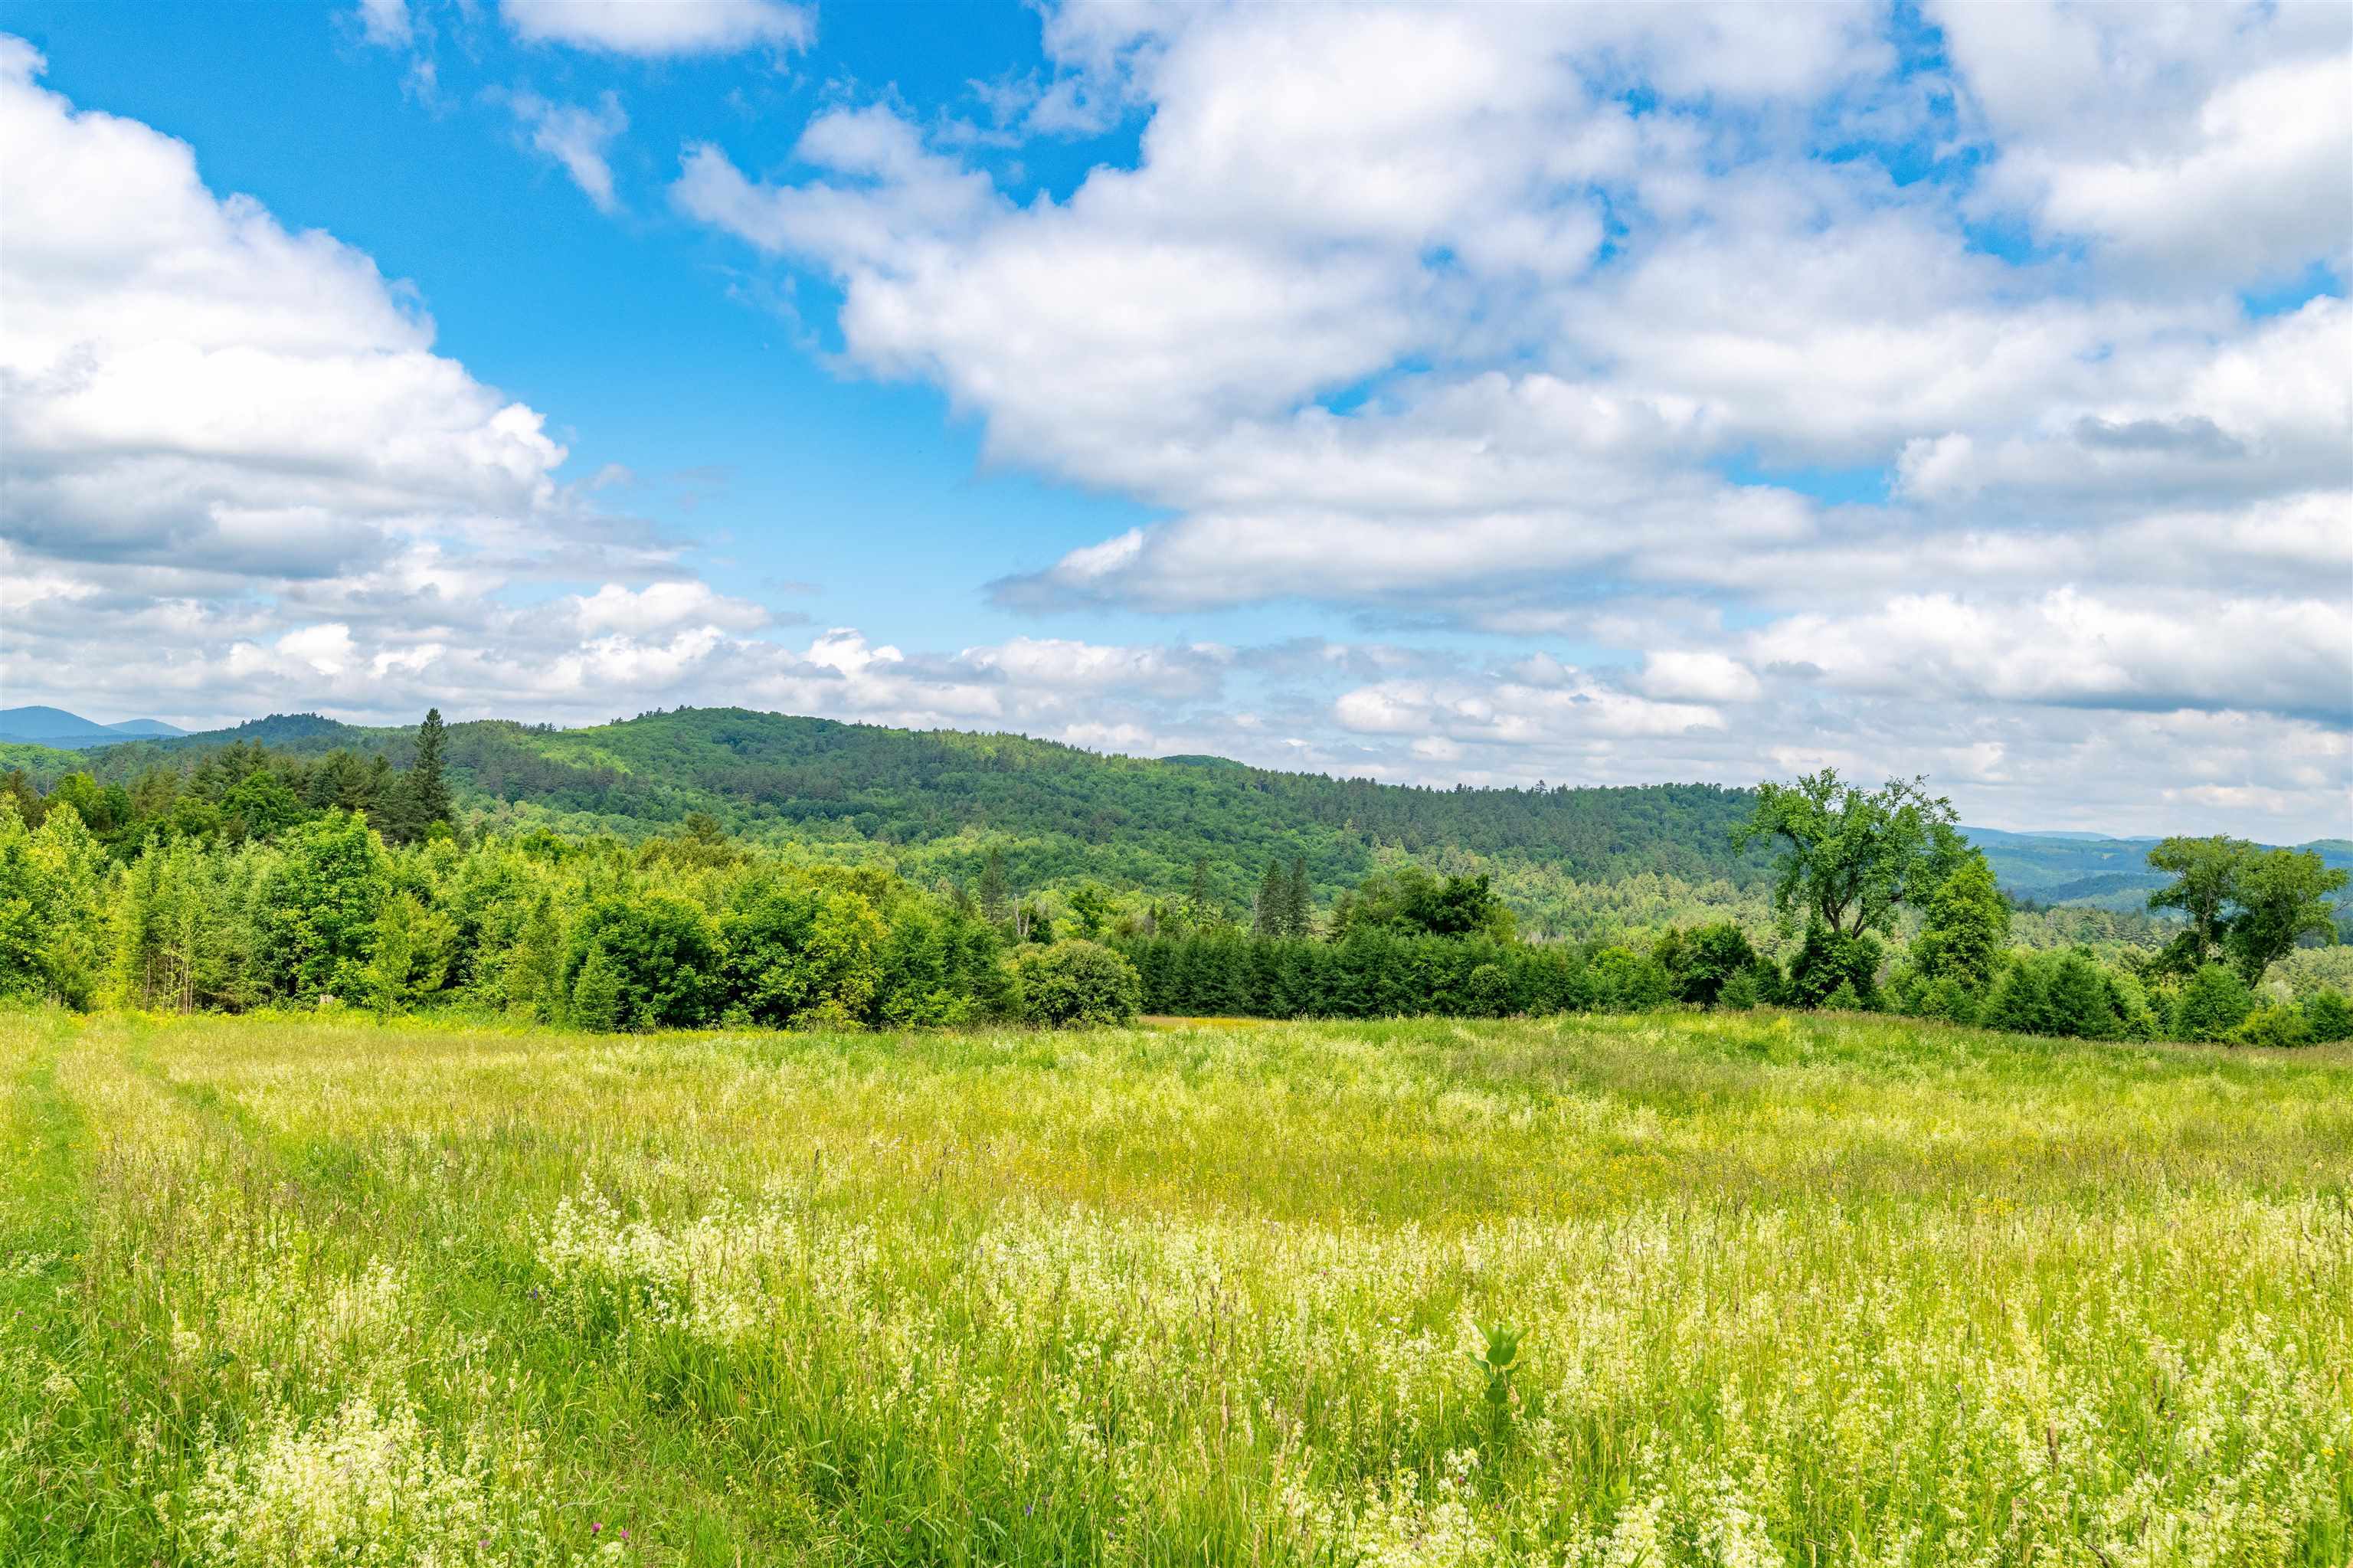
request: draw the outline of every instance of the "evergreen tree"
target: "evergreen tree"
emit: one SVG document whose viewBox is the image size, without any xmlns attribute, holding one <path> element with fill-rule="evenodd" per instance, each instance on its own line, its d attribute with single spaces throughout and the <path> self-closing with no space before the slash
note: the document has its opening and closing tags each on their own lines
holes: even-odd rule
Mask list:
<svg viewBox="0 0 2353 1568">
<path fill-rule="evenodd" d="M 1261 939 L 1273 938 L 1292 934 L 1287 906 L 1288 885 L 1278 862 L 1270 861 L 1258 891 L 1253 910 L 1252 935 Z"/>
<path fill-rule="evenodd" d="M 1196 856 L 1193 863 L 1190 885 L 1187 897 L 1188 916 L 1197 927 L 1213 923 L 1221 913 L 1210 886 L 1208 863 L 1206 856 Z"/>
<path fill-rule="evenodd" d="M 2050 972 L 2045 995 L 2045 1011 L 2051 1033 L 2061 1036 L 2092 1039 L 2111 1039 L 2120 1033 L 2120 1021 L 2098 968 L 2081 954 L 2070 953 L 2063 956 Z"/>
<path fill-rule="evenodd" d="M 1002 848 L 992 846 L 986 856 L 978 887 L 979 905 L 983 917 L 993 923 L 1001 923 L 1006 917 L 1011 894 Z"/>
<path fill-rule="evenodd" d="M 2014 959 L 2003 971 L 1983 1010 L 1982 1022 L 1989 1027 L 2015 1033 L 2037 1033 L 2045 1032 L 2046 998 L 2044 980 L 2040 966 L 2022 955 Z"/>
<path fill-rule="evenodd" d="M 444 753 L 446 728 L 437 706 L 429 711 L 417 730 L 415 757 L 404 781 L 389 823 L 395 842 L 416 842 L 430 836 L 437 824 L 447 828 L 452 821 L 452 797 L 445 774 Z"/>
<path fill-rule="evenodd" d="M 1314 934 L 1314 898 L 1304 855 L 1294 854 L 1290 866 L 1285 902 L 1286 935 L 1304 938 Z"/>
</svg>

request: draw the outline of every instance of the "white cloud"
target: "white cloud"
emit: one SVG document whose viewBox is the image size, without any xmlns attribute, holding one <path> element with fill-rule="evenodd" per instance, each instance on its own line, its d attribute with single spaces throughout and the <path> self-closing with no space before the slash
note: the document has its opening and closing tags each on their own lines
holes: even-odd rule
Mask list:
<svg viewBox="0 0 2353 1568">
<path fill-rule="evenodd" d="M 2089 238 L 2102 259 L 2143 280 L 2222 285 L 2294 273 L 2316 259 L 2341 265 L 2353 249 L 2353 93 L 2348 93 L 2346 51 L 2353 42 L 2353 14 L 2335 4 L 2221 4 L 2158 7 L 1977 0 L 1933 6 L 1966 90 L 1981 109 L 2000 149 L 1985 195 L 1989 204 L 2024 208 L 2048 235 Z"/>
<path fill-rule="evenodd" d="M 764 47 L 780 50 L 805 49 L 815 38 L 814 9 L 774 0 L 500 0 L 500 14 L 511 30 L 521 39 L 643 58 L 731 53 Z"/>
<path fill-rule="evenodd" d="M 0 57 L 0 137 L 10 148 L 0 187 L 12 223 L 0 264 L 9 318 L 0 346 L 0 485 L 6 536 L 18 546 L 66 561 L 164 565 L 178 572 L 322 577 L 390 556 L 400 539 L 435 528 L 464 529 L 483 546 L 511 541 L 551 517 L 562 502 L 553 473 L 565 456 L 534 409 L 502 398 L 432 349 L 432 323 L 364 256 L 321 232 L 290 233 L 249 198 L 217 198 L 200 183 L 189 148 L 133 122 L 75 110 L 33 82 L 39 58 L 17 45 Z"/>
<path fill-rule="evenodd" d="M 371 44 L 386 48 L 405 48 L 412 41 L 413 24 L 406 0 L 359 0 L 356 13 L 365 40 Z"/>
<path fill-rule="evenodd" d="M 527 90 L 507 94 L 505 100 L 530 147 L 558 163 L 600 211 L 610 214 L 619 210 L 608 154 L 612 143 L 628 128 L 628 120 L 616 94 L 607 91 L 595 108 L 555 104 Z"/>
<path fill-rule="evenodd" d="M 1794 676 L 1759 673 L 1753 654 L 1813 671 L 1804 702 L 1861 701 L 1911 652 L 1940 701 L 2133 715 L 2167 704 L 2341 723 L 2353 690 L 2316 629 L 2349 609 L 2334 515 L 2353 486 L 2353 317 L 2334 299 L 2263 322 L 2216 286 L 2339 259 L 2348 229 L 2344 25 L 2293 5 L 2214 15 L 1998 6 L 1945 13 L 1954 77 L 1899 75 L 1881 14 L 1816 7 L 1254 9 L 1077 5 L 1046 17 L 1052 84 L 1147 117 L 1133 164 L 1098 166 L 1067 197 L 1010 201 L 982 170 L 886 103 L 828 111 L 802 139 L 816 178 L 764 185 L 709 144 L 692 149 L 674 194 L 681 210 L 838 282 L 848 360 L 877 375 L 930 381 L 983 420 L 991 456 L 1131 497 L 1166 514 L 995 585 L 1003 604 L 1189 610 L 1287 599 L 1526 634 L 1623 634 L 1641 673 L 1624 689 L 1586 675 L 1523 685 L 1495 723 L 1653 736 L 1704 730 L 1736 702 L 1749 723 L 1787 722 Z M 1335 700 L 1338 722 L 1363 734 L 1438 734 L 1472 723 L 1440 686 L 1375 682 Z M 1990 156 L 1992 174 L 1898 184 L 1881 158 L 1811 154 L 1857 137 Z M 2003 256 L 1973 226 L 2021 211 L 2044 233 L 2089 238 L 2090 255 Z M 2270 631 L 2266 654 L 2215 656 L 2181 648 L 2202 623 Z M 1820 470 L 1880 474 L 1887 492 L 1840 504 L 1803 494 Z M 1951 749 L 1979 770 L 2016 748 L 1979 736 Z M 2200 532 L 2242 545 L 2223 561 L 2197 556 Z M 1991 663 L 1961 645 L 1974 632 L 2000 648 Z"/>
</svg>

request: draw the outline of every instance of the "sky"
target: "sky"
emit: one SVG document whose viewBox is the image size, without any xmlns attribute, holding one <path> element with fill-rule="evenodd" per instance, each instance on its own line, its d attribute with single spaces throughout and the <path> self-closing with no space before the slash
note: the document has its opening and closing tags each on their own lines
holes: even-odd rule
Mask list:
<svg viewBox="0 0 2353 1568">
<path fill-rule="evenodd" d="M 1430 784 L 1751 783 L 1830 766 L 1869 780 L 1924 774 L 1978 825 L 2136 832 L 2231 831 L 2275 842 L 2353 832 L 2353 6 L 2287 5 L 1634 5 L 788 4 L 784 0 L 399 0 L 199 7 L 9 0 L 0 32 L 0 702 L 206 726 L 282 711 L 409 724 L 425 711 L 576 726 L 682 705 L 732 705 L 898 726 L 1016 731 L 1128 754 L 1217 753 L 1267 766 Z"/>
</svg>

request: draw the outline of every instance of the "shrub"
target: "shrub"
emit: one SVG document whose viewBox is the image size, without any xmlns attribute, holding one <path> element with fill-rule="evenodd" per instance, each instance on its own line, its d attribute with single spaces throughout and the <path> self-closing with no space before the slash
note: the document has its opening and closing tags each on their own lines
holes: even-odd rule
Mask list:
<svg viewBox="0 0 2353 1568">
<path fill-rule="evenodd" d="M 853 891 L 802 886 L 770 893 L 723 924 L 728 999 L 755 1023 L 776 1028 L 807 1017 L 838 1023 L 857 1021 L 870 1012 L 881 976 L 881 953 L 888 938 L 883 920 L 865 897 Z"/>
<path fill-rule="evenodd" d="M 1124 956 L 1103 946 L 1080 938 L 1066 938 L 1048 946 L 1022 945 L 1009 959 L 1016 1014 L 1026 1022 L 1051 1026 L 1132 1022 L 1141 1006 L 1141 982 L 1135 967 Z"/>
<path fill-rule="evenodd" d="M 2093 1039 L 2110 1039 L 2122 1033 L 2122 1024 L 2103 974 L 2091 960 L 2075 952 L 2063 955 L 2050 971 L 2045 995 L 2045 1020 L 2050 1033 L 2063 1036 Z"/>
<path fill-rule="evenodd" d="M 1761 991 L 1757 978 L 1753 969 L 1744 969 L 1725 980 L 1716 998 L 1716 1004 L 1721 1008 L 1744 1011 L 1754 1009 L 1761 1003 Z"/>
<path fill-rule="evenodd" d="M 1854 993 L 1857 1007 L 1869 1007 L 1876 1002 L 1876 980 L 1883 955 L 1882 944 L 1872 934 L 1842 935 L 1816 921 L 1809 925 L 1802 944 L 1789 964 L 1788 987 L 1794 1001 L 1802 1006 L 1829 1007 L 1836 1005 L 1829 1000 L 1842 984 Z"/>
<path fill-rule="evenodd" d="M 1470 970 L 1463 986 L 1463 999 L 1466 1011 L 1473 1016 L 1489 1017 L 1502 1016 L 1511 1010 L 1511 986 L 1509 977 L 1501 966 L 1493 962 L 1481 962 Z"/>
<path fill-rule="evenodd" d="M 1822 1010 L 1837 1012 L 1859 1012 L 1864 1009 L 1863 1001 L 1850 980 L 1841 979 L 1839 984 L 1819 1005 Z"/>
<path fill-rule="evenodd" d="M 1591 971 L 1595 988 L 1595 1006 L 1606 1011 L 1640 1012 L 1664 1006 L 1673 999 L 1673 983 L 1665 968 L 1652 956 L 1638 954 L 1620 946 L 1603 948 L 1592 959 Z"/>
<path fill-rule="evenodd" d="M 2173 1032 L 2177 1038 L 2194 1041 L 2221 1041 L 2228 1039 L 2253 1009 L 2253 999 L 2245 982 L 2232 967 L 2218 962 L 2209 962 L 2196 970 L 2177 999 L 2173 1014 Z"/>
<path fill-rule="evenodd" d="M 575 1021 L 584 1027 L 633 1029 L 654 1027 L 693 1028 L 708 1023 L 716 1011 L 722 984 L 723 949 L 709 917 L 695 905 L 666 894 L 608 895 L 593 902 L 574 928 L 566 954 L 564 978 Z M 612 1003 L 607 1019 L 603 994 L 584 999 L 582 981 L 599 955 L 611 974 Z M 592 982 L 600 989 L 609 983 L 600 975 Z"/>
<path fill-rule="evenodd" d="M 2331 990 L 2322 990 L 2306 998 L 2303 1005 L 2306 1028 L 2312 1040 L 2320 1044 L 2353 1039 L 2353 1008 L 2340 993 Z"/>
<path fill-rule="evenodd" d="M 1725 922 L 1696 928 L 1682 945 L 1678 962 L 1673 966 L 1677 992 L 1683 1001 L 1715 1006 L 1727 985 L 1751 969 L 1757 958 L 1745 932 L 1736 923 Z"/>
<path fill-rule="evenodd" d="M 1920 994 L 1916 1005 L 1917 1015 L 1964 1024 L 1976 1023 L 1981 1012 L 1980 1001 L 1955 976 L 1947 974 L 1927 985 Z"/>
<path fill-rule="evenodd" d="M 2228 1036 L 2235 1044 L 2269 1047 L 2291 1047 L 2309 1044 L 2312 1037 L 2304 1010 L 2279 1002 L 2255 1008 Z"/>
</svg>

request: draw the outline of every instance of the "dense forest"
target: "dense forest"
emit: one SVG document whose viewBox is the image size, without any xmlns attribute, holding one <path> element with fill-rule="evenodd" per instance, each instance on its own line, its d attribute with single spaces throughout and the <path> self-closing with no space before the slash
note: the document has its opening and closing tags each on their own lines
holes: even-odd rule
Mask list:
<svg viewBox="0 0 2353 1568">
<path fill-rule="evenodd" d="M 2166 921 L 2100 911 L 2021 911 L 1944 801 L 1903 780 L 1869 791 L 1826 773 L 1754 789 L 1405 791 L 1215 766 L 1126 765 L 1036 743 L 920 736 L 786 720 L 733 732 L 724 715 L 667 715 L 580 737 L 495 726 L 446 727 L 435 713 L 416 732 L 363 746 L 326 721 L 282 721 L 273 736 L 111 747 L 45 783 L 16 768 L 0 785 L 0 996 L 184 1011 L 282 1006 L 455 1007 L 600 1029 L 825 1022 L 906 1026 L 1007 1016 L 1046 1023 L 1163 1012 L 1293 1017 L 1776 1005 L 1907 1012 L 2042 1033 L 2288 1044 L 2347 1033 L 2332 976 L 2288 973 L 2335 941 L 2345 874 L 2316 853 L 2216 839 L 2167 839 L 2146 856 Z M 830 817 L 788 793 L 742 798 L 766 840 L 691 810 L 669 832 L 633 836 L 519 825 L 505 810 L 517 778 L 594 774 L 605 805 L 651 785 L 683 735 L 702 753 L 733 734 L 769 788 L 832 789 Z M 1617 881 L 1560 880 L 1531 913 L 1509 871 L 1541 872 L 1519 834 L 1578 844 Z M 945 804 L 875 762 L 902 749 L 944 787 Z M 621 734 L 629 755 L 548 759 L 535 743 L 609 744 Z M 1055 801 L 1118 817 L 1077 834 L 1050 830 Z M 1696 885 L 1641 866 L 1652 858 L 1706 868 L 1724 873 Z M 890 834 L 921 820 L 941 830 L 932 842 L 895 845 Z M 781 821 L 848 824 L 848 837 L 774 831 Z M 1393 840 L 1330 815 L 1356 801 Z M 704 758 L 702 799 L 737 780 Z M 1443 830 L 1472 835 L 1475 850 L 1430 839 Z M 2060 916 L 2108 927 L 2063 933 Z"/>
<path fill-rule="evenodd" d="M 491 721 L 448 726 L 445 768 L 459 810 L 480 831 L 644 839 L 701 816 L 754 845 L 809 847 L 835 862 L 888 866 L 919 881 L 975 880 L 992 852 L 1030 887 L 1092 880 L 1156 893 L 1189 888 L 1198 860 L 1229 904 L 1245 904 L 1258 871 L 1270 858 L 1303 856 L 1321 896 L 1333 897 L 1388 857 L 1493 875 L 1537 929 L 1574 935 L 1588 914 L 1584 887 L 1658 877 L 1681 899 L 1724 902 L 1763 883 L 1763 862 L 1730 852 L 1729 832 L 1749 809 L 1746 790 L 1672 784 L 1618 789 L 1436 789 L 1262 770 L 1216 758 L 1169 760 L 1110 757 L 1015 736 L 904 731 L 725 708 L 655 713 L 594 729 L 562 731 Z M 216 801 L 255 769 L 269 771 L 308 805 L 364 809 L 385 779 L 414 760 L 412 732 L 360 728 L 307 715 L 260 720 L 227 732 L 129 744 L 71 755 L 0 747 L 0 768 L 19 768 L 35 788 L 51 788 L 78 770 L 125 798 L 99 828 L 101 838 L 166 813 L 165 797 Z"/>
<path fill-rule="evenodd" d="M 1731 849 L 1730 833 L 1755 804 L 1753 791 L 1707 786 L 1433 789 L 1263 770 L 1217 758 L 1149 759 L 1111 757 L 1013 736 L 904 731 L 733 709 L 678 710 L 571 732 L 490 721 L 448 726 L 444 763 L 458 820 L 471 832 L 645 841 L 704 819 L 745 842 L 832 863 L 885 867 L 920 885 L 975 884 L 992 855 L 1026 888 L 1050 899 L 1092 882 L 1133 900 L 1192 891 L 1198 864 L 1226 907 L 1246 907 L 1260 868 L 1302 857 L 1317 897 L 1330 900 L 1376 869 L 1413 862 L 1447 874 L 1488 876 L 1531 937 L 1596 940 L 1715 918 L 1767 926 L 1765 857 Z M 256 810 L 268 827 L 290 810 L 370 810 L 382 828 L 386 782 L 414 762 L 416 734 L 295 715 L 256 721 L 232 730 L 66 752 L 0 745 L 0 773 L 19 772 L 19 806 L 33 821 L 41 793 L 65 786 L 100 840 L 118 849 L 177 816 L 180 831 L 241 832 Z M 2149 842 L 2061 840 L 1972 831 L 2021 912 L 2015 939 L 2030 947 L 2158 948 L 2167 934 L 2146 912 L 2146 895 L 2161 881 L 2143 864 Z M 230 798 L 258 771 L 282 784 L 293 803 Z M 2317 845 L 2331 865 L 2353 865 L 2353 844 Z"/>
</svg>

